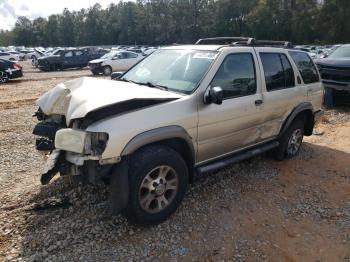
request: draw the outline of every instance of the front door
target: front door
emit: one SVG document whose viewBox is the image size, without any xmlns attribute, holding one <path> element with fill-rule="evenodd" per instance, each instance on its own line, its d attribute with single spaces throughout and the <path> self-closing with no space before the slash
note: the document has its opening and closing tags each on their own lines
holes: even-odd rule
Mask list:
<svg viewBox="0 0 350 262">
<path fill-rule="evenodd" d="M 202 163 L 252 145 L 258 142 L 260 135 L 260 130 L 261 104 L 262 98 L 261 91 L 260 76 L 256 74 L 256 69 L 257 62 L 255 53 L 251 52 L 251 48 L 241 48 L 239 53 L 228 53 L 223 60 L 220 66 L 212 80 L 209 88 L 217 86 L 223 88 L 224 99 L 221 105 L 212 104 L 204 105 L 202 101 L 199 106 L 198 141 L 198 154 L 197 163 Z"/>
</svg>

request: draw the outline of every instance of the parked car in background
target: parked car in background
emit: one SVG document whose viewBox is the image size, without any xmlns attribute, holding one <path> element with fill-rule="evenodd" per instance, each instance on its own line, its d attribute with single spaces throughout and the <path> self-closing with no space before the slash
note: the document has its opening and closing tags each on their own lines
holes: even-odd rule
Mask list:
<svg viewBox="0 0 350 262">
<path fill-rule="evenodd" d="M 30 56 L 28 54 L 32 53 L 36 50 L 32 49 L 25 49 L 17 51 L 19 52 L 19 55 L 20 61 L 24 61 L 30 59 Z"/>
<path fill-rule="evenodd" d="M 12 61 L 18 61 L 20 60 L 19 56 L 17 52 L 15 53 L 11 51 L 7 51 L 9 52 L 0 52 L 0 59 L 2 59 Z"/>
<path fill-rule="evenodd" d="M 9 81 L 11 79 L 18 78 L 23 76 L 22 70 L 22 66 L 15 62 L 7 60 L 1 59 L 0 60 L 0 83 L 5 83 Z"/>
<path fill-rule="evenodd" d="M 40 48 L 34 48 L 34 52 L 29 53 L 25 56 L 32 60 L 32 66 L 37 67 L 38 65 L 38 58 L 48 55 L 45 52 L 45 50 Z"/>
<path fill-rule="evenodd" d="M 55 51 L 50 55 L 45 56 L 38 58 L 38 69 L 45 71 L 50 71 L 61 70 L 71 68 L 82 68 L 87 66 L 90 60 L 92 60 L 101 57 L 102 54 L 100 52 L 96 52 L 86 48 L 81 49 L 59 49 Z"/>
<path fill-rule="evenodd" d="M 325 104 L 331 107 L 337 104 L 350 103 L 350 44 L 346 44 L 336 48 L 333 52 L 326 57 L 327 58 L 317 60 L 316 63 L 319 69 L 321 76 L 323 82 L 326 90 L 325 97 Z"/>
<path fill-rule="evenodd" d="M 257 41 L 251 38 L 229 38 L 231 45 L 220 44 L 220 37 L 217 44 L 205 45 L 200 41 L 195 45 L 166 47 L 145 58 L 115 81 L 86 77 L 59 84 L 37 100 L 39 108 L 35 115 L 39 121 L 33 131 L 37 138 L 37 150 L 51 152 L 40 180 L 45 185 L 59 172 L 61 176 L 72 176 L 94 184 L 107 180 L 110 187 L 110 202 L 114 211 L 121 211 L 132 222 L 144 224 L 157 224 L 168 218 L 180 205 L 189 183 L 198 175 L 214 171 L 237 162 L 271 150 L 276 159 L 281 160 L 291 158 L 297 155 L 302 145 L 303 137 L 312 135 L 315 122 L 322 114 L 323 87 L 317 68 L 311 58 L 304 52 L 287 48 L 289 44 L 272 41 Z M 277 43 L 284 48 L 276 48 Z"/>
<path fill-rule="evenodd" d="M 139 61 L 145 57 L 141 54 L 138 54 L 134 52 L 126 51 L 111 51 L 100 58 L 89 62 L 89 66 L 92 73 L 95 75 L 102 73 L 107 76 L 111 75 L 112 71 L 126 71 L 134 65 Z"/>
</svg>

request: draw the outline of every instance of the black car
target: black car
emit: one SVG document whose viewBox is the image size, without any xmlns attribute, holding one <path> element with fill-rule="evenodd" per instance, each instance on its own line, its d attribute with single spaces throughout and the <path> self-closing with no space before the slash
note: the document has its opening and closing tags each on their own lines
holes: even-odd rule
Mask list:
<svg viewBox="0 0 350 262">
<path fill-rule="evenodd" d="M 12 79 L 24 76 L 23 75 L 22 70 L 22 66 L 14 62 L 6 60 L 0 59 L 0 83 L 3 83 L 7 82 L 11 79 Z"/>
<path fill-rule="evenodd" d="M 315 61 L 318 67 L 325 87 L 325 104 L 328 106 L 333 106 L 336 104 L 346 104 L 350 103 L 350 44 L 346 45 L 343 45 L 338 48 L 326 58 Z"/>
<path fill-rule="evenodd" d="M 52 55 L 45 56 L 38 58 L 38 68 L 43 71 L 50 71 L 61 70 L 71 68 L 82 68 L 87 66 L 89 61 L 100 57 L 104 54 L 101 52 L 86 48 L 82 49 L 60 49 L 56 50 Z"/>
</svg>

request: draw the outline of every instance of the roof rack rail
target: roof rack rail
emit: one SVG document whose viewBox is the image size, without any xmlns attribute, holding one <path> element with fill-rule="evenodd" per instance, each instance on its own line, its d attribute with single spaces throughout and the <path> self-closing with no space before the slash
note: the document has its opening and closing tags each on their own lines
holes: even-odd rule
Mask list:
<svg viewBox="0 0 350 262">
<path fill-rule="evenodd" d="M 249 37 L 215 37 L 213 38 L 206 38 L 200 39 L 194 44 L 197 45 L 208 45 L 212 44 L 223 45 L 246 46 L 269 46 L 278 47 L 289 48 L 293 48 L 292 42 L 284 41 L 260 40 L 257 40 L 253 38 Z"/>
<path fill-rule="evenodd" d="M 254 40 L 253 38 L 247 37 L 216 37 L 212 38 L 206 38 L 200 39 L 194 44 L 197 45 L 208 45 L 212 44 L 227 45 L 238 43 L 244 44 L 247 45 L 251 45 L 251 44 Z"/>
<path fill-rule="evenodd" d="M 293 48 L 293 44 L 291 42 L 287 41 L 281 41 L 263 40 L 255 40 L 253 44 L 255 46 L 269 46 L 280 47 L 289 48 Z"/>
</svg>

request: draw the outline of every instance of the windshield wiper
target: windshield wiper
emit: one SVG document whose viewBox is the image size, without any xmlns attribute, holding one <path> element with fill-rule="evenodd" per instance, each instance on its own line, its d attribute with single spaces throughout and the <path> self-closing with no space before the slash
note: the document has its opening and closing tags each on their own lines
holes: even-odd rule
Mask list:
<svg viewBox="0 0 350 262">
<path fill-rule="evenodd" d="M 168 91 L 169 88 L 166 86 L 155 84 L 151 82 L 148 82 L 144 83 L 138 83 L 141 85 L 145 85 L 152 88 L 157 88 L 163 90 Z"/>
<path fill-rule="evenodd" d="M 124 78 L 120 78 L 119 81 L 122 81 L 136 84 L 141 84 L 135 81 Z"/>
<path fill-rule="evenodd" d="M 124 78 L 120 78 L 122 79 L 118 79 L 121 81 L 133 83 L 135 84 L 147 86 L 153 88 L 157 88 L 163 90 L 168 91 L 169 88 L 166 86 L 164 86 L 152 83 L 153 82 L 144 82 L 146 83 L 138 82 L 128 79 Z"/>
</svg>

